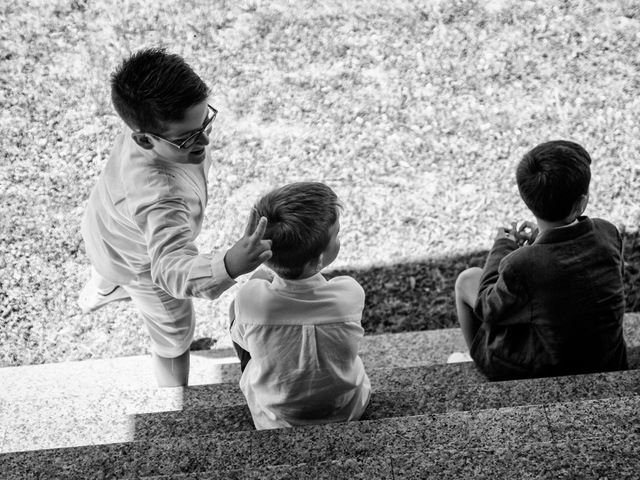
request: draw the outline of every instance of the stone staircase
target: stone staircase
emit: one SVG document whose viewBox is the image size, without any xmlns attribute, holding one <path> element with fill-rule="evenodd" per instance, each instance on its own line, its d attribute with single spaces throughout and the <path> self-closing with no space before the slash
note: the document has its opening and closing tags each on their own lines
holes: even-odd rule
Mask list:
<svg viewBox="0 0 640 480">
<path fill-rule="evenodd" d="M 625 331 L 632 367 L 630 371 L 489 383 L 471 363 L 445 364 L 449 353 L 466 349 L 458 329 L 366 336 L 361 353 L 373 386 L 372 401 L 362 421 L 256 432 L 238 386 L 239 366 L 231 349 L 193 352 L 189 388 L 156 389 L 148 357 L 131 357 L 0 369 L 0 479 L 30 478 L 269 479 L 486 478 L 640 478 L 640 313 L 625 316 Z"/>
</svg>

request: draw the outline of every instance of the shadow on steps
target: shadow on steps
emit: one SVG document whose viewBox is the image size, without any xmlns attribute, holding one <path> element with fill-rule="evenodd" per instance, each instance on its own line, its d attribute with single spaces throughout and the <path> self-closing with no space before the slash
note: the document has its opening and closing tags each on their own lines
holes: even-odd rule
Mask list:
<svg viewBox="0 0 640 480">
<path fill-rule="evenodd" d="M 456 411 L 468 411 L 528 405 L 534 405 L 581 400 L 589 400 L 640 395 L 640 346 L 628 348 L 630 371 L 494 382 L 490 382 L 470 363 L 405 368 L 377 369 L 370 373 L 373 390 L 370 404 L 361 420 L 367 420 L 418 415 L 440 414 Z M 208 405 L 206 399 L 200 395 L 206 391 L 206 387 L 192 387 L 184 390 L 183 410 L 177 411 L 134 415 L 134 440 L 160 438 L 196 436 L 214 432 L 252 431 L 254 427 L 248 407 L 240 399 L 240 403 L 226 406 Z"/>
</svg>

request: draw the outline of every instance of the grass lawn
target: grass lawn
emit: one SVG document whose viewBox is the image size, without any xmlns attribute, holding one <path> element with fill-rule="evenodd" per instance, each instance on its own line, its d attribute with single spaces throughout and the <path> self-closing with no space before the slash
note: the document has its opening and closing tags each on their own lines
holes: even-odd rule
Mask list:
<svg viewBox="0 0 640 480">
<path fill-rule="evenodd" d="M 541 141 L 563 137 L 582 143 L 593 156 L 591 200 L 587 215 L 609 219 L 624 232 L 626 244 L 628 310 L 640 311 L 640 6 L 633 0 L 567 1 L 478 0 L 474 1 L 225 1 L 127 0 L 3 1 L 0 29 L 0 127 L 0 366 L 147 353 L 148 339 L 133 307 L 127 303 L 111 305 L 84 317 L 74 302 L 89 273 L 79 227 L 84 205 L 121 126 L 109 102 L 108 75 L 131 52 L 145 46 L 162 46 L 185 57 L 213 90 L 211 102 L 220 112 L 215 124 L 214 163 L 209 179 L 210 200 L 198 246 L 204 251 L 226 249 L 241 235 L 251 204 L 267 189 L 296 180 L 321 180 L 333 187 L 346 205 L 342 222 L 342 250 L 332 273 L 348 272 L 361 281 L 368 295 L 364 324 L 368 333 L 436 328 L 455 325 L 452 285 L 458 272 L 470 265 L 482 265 L 497 227 L 512 220 L 532 219 L 518 197 L 513 168 L 524 152 Z M 196 299 L 198 347 L 230 345 L 225 330 L 227 308 L 236 290 L 235 286 L 214 303 Z"/>
</svg>

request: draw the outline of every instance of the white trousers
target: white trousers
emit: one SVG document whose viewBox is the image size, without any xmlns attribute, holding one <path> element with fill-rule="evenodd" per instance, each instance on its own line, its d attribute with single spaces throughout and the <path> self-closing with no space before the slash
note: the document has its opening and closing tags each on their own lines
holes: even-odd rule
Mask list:
<svg viewBox="0 0 640 480">
<path fill-rule="evenodd" d="M 151 347 L 154 353 L 165 358 L 176 358 L 188 350 L 193 339 L 195 328 L 195 315 L 192 299 L 177 299 L 171 296 L 151 281 L 135 281 L 126 285 L 120 285 L 131 297 L 134 304 L 140 313 L 151 340 Z M 93 267 L 91 273 L 99 292 L 109 292 L 117 286 L 102 277 Z"/>
</svg>

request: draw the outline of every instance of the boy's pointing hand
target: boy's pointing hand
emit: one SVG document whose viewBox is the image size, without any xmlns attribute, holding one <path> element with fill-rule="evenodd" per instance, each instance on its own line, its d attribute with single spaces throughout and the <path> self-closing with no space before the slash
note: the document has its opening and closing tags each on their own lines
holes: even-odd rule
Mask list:
<svg viewBox="0 0 640 480">
<path fill-rule="evenodd" d="M 252 209 L 249 221 L 246 227 L 243 237 L 234 245 L 228 250 L 224 258 L 225 266 L 230 277 L 235 278 L 240 275 L 253 271 L 257 267 L 272 256 L 271 245 L 271 240 L 264 240 L 263 236 L 265 232 L 268 220 L 264 217 L 259 218 L 255 209 Z"/>
</svg>

